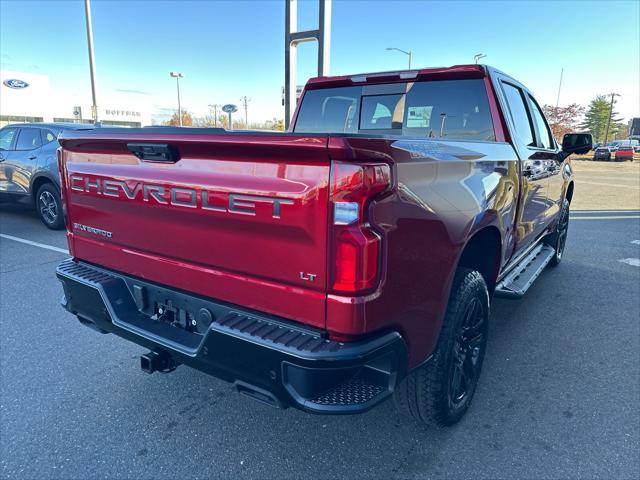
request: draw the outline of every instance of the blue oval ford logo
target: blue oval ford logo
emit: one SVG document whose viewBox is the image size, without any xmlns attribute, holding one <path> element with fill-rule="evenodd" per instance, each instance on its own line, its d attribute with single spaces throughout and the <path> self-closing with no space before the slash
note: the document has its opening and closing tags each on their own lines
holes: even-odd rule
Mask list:
<svg viewBox="0 0 640 480">
<path fill-rule="evenodd" d="M 4 81 L 3 82 L 4 85 L 10 88 L 17 89 L 22 89 L 28 87 L 29 85 L 28 83 L 22 80 L 16 79 L 8 79 Z"/>
<path fill-rule="evenodd" d="M 227 104 L 222 107 L 223 112 L 228 113 L 233 113 L 237 111 L 237 106 L 233 104 Z"/>
</svg>

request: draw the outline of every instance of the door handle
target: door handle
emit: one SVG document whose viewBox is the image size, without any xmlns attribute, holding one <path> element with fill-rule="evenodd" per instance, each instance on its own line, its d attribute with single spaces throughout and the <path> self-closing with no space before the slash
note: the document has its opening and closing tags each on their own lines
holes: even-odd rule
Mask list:
<svg viewBox="0 0 640 480">
<path fill-rule="evenodd" d="M 37 156 L 35 155 L 30 156 L 28 158 L 29 160 L 33 160 L 37 158 Z"/>
</svg>

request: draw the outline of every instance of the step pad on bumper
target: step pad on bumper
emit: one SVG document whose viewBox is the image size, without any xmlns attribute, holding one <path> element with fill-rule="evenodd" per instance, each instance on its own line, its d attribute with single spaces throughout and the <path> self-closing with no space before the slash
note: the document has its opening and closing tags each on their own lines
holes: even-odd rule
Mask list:
<svg viewBox="0 0 640 480">
<path fill-rule="evenodd" d="M 342 342 L 337 342 L 326 339 L 319 336 L 297 331 L 283 325 L 277 324 L 272 321 L 249 317 L 236 312 L 233 312 L 219 321 L 214 321 L 215 325 L 224 330 L 246 334 L 277 346 L 282 346 L 295 349 L 301 352 L 308 352 L 312 353 L 323 352 L 336 352 L 345 346 Z"/>
<path fill-rule="evenodd" d="M 77 263 L 70 259 L 67 259 L 58 265 L 57 272 L 65 275 L 74 279 L 82 281 L 86 283 L 97 285 L 110 280 L 117 280 L 117 277 L 105 272 L 94 269 L 83 264 Z"/>
<path fill-rule="evenodd" d="M 358 405 L 365 404 L 383 392 L 384 388 L 378 384 L 372 383 L 364 379 L 358 378 L 354 379 L 339 385 L 311 400 L 311 402 L 320 405 L 333 405 L 337 406 L 346 405 Z"/>
</svg>

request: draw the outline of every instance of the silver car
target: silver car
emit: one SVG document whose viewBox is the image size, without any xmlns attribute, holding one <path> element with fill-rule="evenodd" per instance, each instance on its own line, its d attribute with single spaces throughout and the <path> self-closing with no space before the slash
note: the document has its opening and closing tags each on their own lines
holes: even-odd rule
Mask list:
<svg viewBox="0 0 640 480">
<path fill-rule="evenodd" d="M 10 124 L 0 130 L 0 200 L 15 201 L 34 205 L 42 221 L 50 229 L 60 229 L 64 227 L 64 220 L 60 195 L 60 179 L 57 166 L 56 151 L 59 146 L 57 138 L 62 131 L 70 129 L 91 129 L 95 127 L 89 124 L 34 123 L 30 124 Z"/>
</svg>

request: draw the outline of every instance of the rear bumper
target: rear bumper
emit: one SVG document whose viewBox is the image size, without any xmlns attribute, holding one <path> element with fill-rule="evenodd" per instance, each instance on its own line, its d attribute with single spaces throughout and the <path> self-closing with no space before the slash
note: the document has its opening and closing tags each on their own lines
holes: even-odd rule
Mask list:
<svg viewBox="0 0 640 480">
<path fill-rule="evenodd" d="M 113 333 L 163 355 L 217 377 L 234 383 L 239 391 L 278 407 L 292 406 L 309 412 L 341 414 L 364 412 L 386 399 L 406 373 L 407 351 L 404 341 L 397 332 L 389 332 L 357 342 L 342 343 L 326 339 L 320 331 L 305 328 L 297 324 L 231 305 L 181 292 L 80 262 L 66 260 L 57 267 L 57 276 L 62 283 L 65 295 L 61 304 L 84 324 L 104 333 Z M 178 308 L 191 327 L 189 331 L 153 318 L 154 305 L 158 299 Z"/>
</svg>

